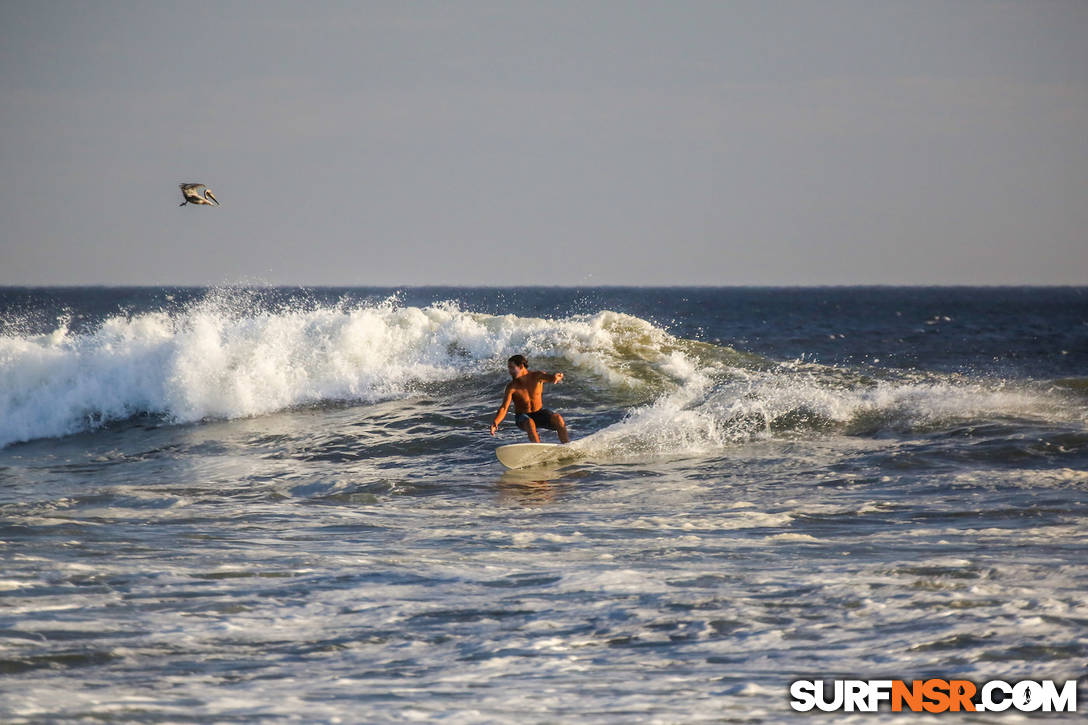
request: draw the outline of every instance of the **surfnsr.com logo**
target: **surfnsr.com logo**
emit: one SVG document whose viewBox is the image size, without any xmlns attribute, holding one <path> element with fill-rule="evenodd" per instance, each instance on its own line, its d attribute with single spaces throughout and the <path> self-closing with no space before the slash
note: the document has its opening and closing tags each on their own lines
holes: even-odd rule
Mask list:
<svg viewBox="0 0 1088 725">
<path fill-rule="evenodd" d="M 822 711 L 878 712 L 885 703 L 892 712 L 936 713 L 951 712 L 1001 712 L 1011 709 L 1022 712 L 1077 712 L 1077 680 L 1066 681 L 1060 686 L 1052 680 L 1034 681 L 1027 680 L 1014 683 L 997 680 L 986 682 L 980 687 L 967 680 L 928 679 L 908 682 L 901 680 L 834 680 L 826 683 L 822 680 L 797 680 L 790 685 L 791 707 L 797 711 L 806 712 L 815 709 Z"/>
</svg>

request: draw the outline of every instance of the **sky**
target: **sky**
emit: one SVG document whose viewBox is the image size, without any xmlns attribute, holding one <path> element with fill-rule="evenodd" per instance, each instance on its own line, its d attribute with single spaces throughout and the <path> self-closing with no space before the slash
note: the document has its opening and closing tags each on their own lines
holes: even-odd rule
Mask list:
<svg viewBox="0 0 1088 725">
<path fill-rule="evenodd" d="M 1049 0 L 502 1 L 362 2 L 0 0 L 0 285 L 713 285 L 1088 284 L 1088 2 Z M 207 183 L 221 207 L 180 206 L 179 182 Z"/>
</svg>

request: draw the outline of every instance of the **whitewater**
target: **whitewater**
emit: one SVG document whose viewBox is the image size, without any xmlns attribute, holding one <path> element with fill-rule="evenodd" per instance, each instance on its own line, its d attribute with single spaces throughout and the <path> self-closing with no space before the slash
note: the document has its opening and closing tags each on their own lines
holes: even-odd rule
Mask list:
<svg viewBox="0 0 1088 725">
<path fill-rule="evenodd" d="M 7 563 L 0 581 L 0 712 L 10 723 L 63 720 L 379 722 L 441 718 L 449 722 L 781 721 L 797 717 L 786 705 L 789 681 L 849 676 L 1075 679 L 1088 667 L 1082 616 L 1088 597 L 1083 560 L 1088 489 L 1088 295 L 1085 289 L 327 289 L 8 289 L 0 291 L 0 541 Z M 545 404 L 565 415 L 577 456 L 560 466 L 508 473 L 494 460 L 494 446 L 525 439 L 510 420 L 488 435 L 514 352 L 566 380 L 545 390 Z"/>
</svg>

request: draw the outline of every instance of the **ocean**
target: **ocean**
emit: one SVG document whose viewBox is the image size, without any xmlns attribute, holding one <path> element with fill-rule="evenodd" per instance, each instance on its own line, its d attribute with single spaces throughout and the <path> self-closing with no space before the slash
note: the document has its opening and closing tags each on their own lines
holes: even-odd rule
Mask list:
<svg viewBox="0 0 1088 725">
<path fill-rule="evenodd" d="M 1082 703 L 1088 669 L 1088 288 L 226 288 L 0 288 L 0 717 L 4 722 L 649 723 L 812 721 L 790 706 L 792 681 L 847 679 L 1080 680 Z M 506 357 L 525 353 L 532 368 L 565 373 L 563 383 L 545 386 L 544 403 L 566 417 L 573 458 L 553 466 L 507 471 L 494 459 L 496 445 L 526 440 L 509 415 L 493 438 L 488 429 L 508 380 Z M 885 708 L 880 714 L 826 714 L 834 721 L 911 721 Z M 958 715 L 965 722 L 1015 722 L 1031 715 Z"/>
</svg>

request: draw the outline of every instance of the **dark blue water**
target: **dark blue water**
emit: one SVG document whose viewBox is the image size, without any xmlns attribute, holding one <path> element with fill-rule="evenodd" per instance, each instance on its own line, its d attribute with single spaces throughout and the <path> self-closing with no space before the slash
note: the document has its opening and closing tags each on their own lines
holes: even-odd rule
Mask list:
<svg viewBox="0 0 1088 725">
<path fill-rule="evenodd" d="M 0 290 L 0 661 L 0 711 L 5 721 L 115 720 L 148 722 L 375 721 L 442 718 L 449 722 L 783 721 L 794 717 L 786 695 L 791 679 L 847 678 L 1073 679 L 1086 672 L 1088 454 L 1088 288 L 576 289 L 6 289 Z M 524 438 L 508 418 L 494 439 L 487 432 L 507 378 L 504 359 L 517 351 L 566 380 L 545 390 L 545 403 L 564 414 L 575 436 L 571 459 L 549 467 L 506 472 L 494 459 L 494 446 Z"/>
</svg>

